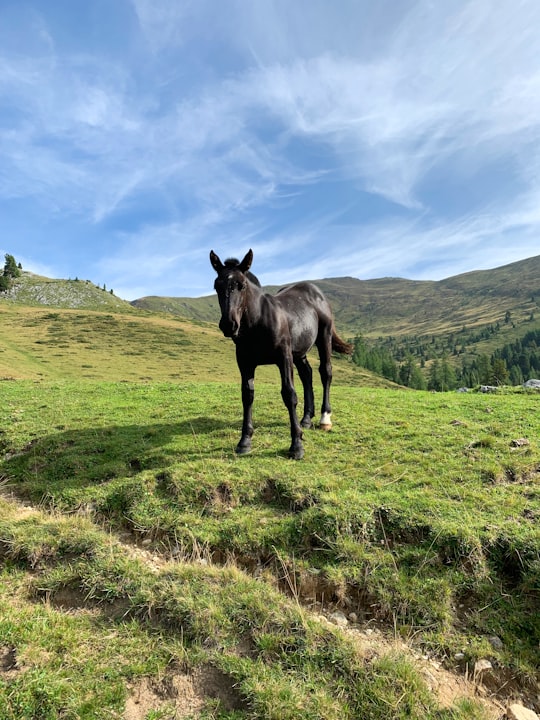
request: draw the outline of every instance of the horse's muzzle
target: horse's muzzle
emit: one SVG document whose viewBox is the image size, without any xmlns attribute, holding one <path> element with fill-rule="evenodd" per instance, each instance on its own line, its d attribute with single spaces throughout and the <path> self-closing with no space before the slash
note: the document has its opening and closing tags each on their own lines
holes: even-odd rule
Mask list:
<svg viewBox="0 0 540 720">
<path fill-rule="evenodd" d="M 239 333 L 239 323 L 234 320 L 225 320 L 222 318 L 219 323 L 219 327 L 225 337 L 236 339 Z"/>
</svg>

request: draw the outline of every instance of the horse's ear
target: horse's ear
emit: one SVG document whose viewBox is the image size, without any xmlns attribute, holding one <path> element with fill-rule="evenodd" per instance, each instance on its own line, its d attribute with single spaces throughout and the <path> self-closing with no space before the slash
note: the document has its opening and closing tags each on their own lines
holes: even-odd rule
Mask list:
<svg viewBox="0 0 540 720">
<path fill-rule="evenodd" d="M 248 272 L 251 266 L 253 259 L 253 252 L 251 248 L 243 259 L 239 265 L 239 270 L 244 274 Z"/>
<path fill-rule="evenodd" d="M 217 254 L 215 254 L 212 249 L 210 252 L 210 260 L 211 264 L 215 271 L 219 274 L 219 272 L 224 268 L 223 264 Z"/>
</svg>

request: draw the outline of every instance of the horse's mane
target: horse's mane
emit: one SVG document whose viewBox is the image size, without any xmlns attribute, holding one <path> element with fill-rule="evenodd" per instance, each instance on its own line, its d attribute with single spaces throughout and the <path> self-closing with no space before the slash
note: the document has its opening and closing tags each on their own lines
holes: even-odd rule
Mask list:
<svg viewBox="0 0 540 720">
<path fill-rule="evenodd" d="M 239 259 L 233 258 L 229 258 L 225 260 L 224 265 L 226 268 L 233 269 L 239 269 L 240 263 Z M 262 287 L 260 282 L 256 276 L 249 271 L 244 273 L 249 280 L 258 287 Z"/>
</svg>

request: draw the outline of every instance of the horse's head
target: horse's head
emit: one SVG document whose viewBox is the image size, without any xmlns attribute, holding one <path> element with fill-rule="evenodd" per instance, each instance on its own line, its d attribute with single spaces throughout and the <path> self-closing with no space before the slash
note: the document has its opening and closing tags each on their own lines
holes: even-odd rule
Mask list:
<svg viewBox="0 0 540 720">
<path fill-rule="evenodd" d="M 237 259 L 229 259 L 222 263 L 219 257 L 211 250 L 210 255 L 210 261 L 217 274 L 214 286 L 217 293 L 222 315 L 219 324 L 220 328 L 225 336 L 236 340 L 239 334 L 242 317 L 246 307 L 248 283 L 260 284 L 256 277 L 249 272 L 253 257 L 251 248 L 240 263 Z"/>
</svg>

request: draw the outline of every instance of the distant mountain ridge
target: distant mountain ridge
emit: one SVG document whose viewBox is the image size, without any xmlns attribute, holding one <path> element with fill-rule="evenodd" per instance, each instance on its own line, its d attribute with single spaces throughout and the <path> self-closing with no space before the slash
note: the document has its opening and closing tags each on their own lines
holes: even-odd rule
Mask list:
<svg viewBox="0 0 540 720">
<path fill-rule="evenodd" d="M 517 341 L 527 333 L 540 328 L 540 255 L 491 270 L 469 272 L 439 281 L 422 281 L 393 278 L 364 280 L 348 277 L 313 280 L 327 296 L 333 308 L 339 332 L 349 339 L 361 334 L 369 341 L 387 347 L 398 358 L 411 351 L 419 360 L 454 354 L 456 364 L 484 353 L 490 354 L 496 349 Z M 5 301 L 10 304 L 131 314 L 149 312 L 180 319 L 217 325 L 219 317 L 219 307 L 215 293 L 199 298 L 151 296 L 128 302 L 87 280 L 55 280 L 25 272 L 15 280 L 7 293 L 0 293 L 0 308 Z M 266 292 L 275 293 L 280 286 L 264 287 Z M 426 351 L 427 343 L 433 346 Z"/>
<path fill-rule="evenodd" d="M 540 255 L 494 269 L 468 272 L 439 281 L 422 281 L 393 278 L 362 280 L 351 277 L 332 278 L 313 280 L 327 296 L 332 305 L 338 326 L 349 333 L 362 333 L 368 336 L 409 335 L 459 331 L 464 327 L 479 327 L 501 320 L 509 312 L 515 324 L 527 321 L 540 308 Z M 197 298 L 149 296 L 132 301 L 132 306 L 155 312 L 164 312 L 201 321 L 216 322 L 219 318 L 219 307 L 215 294 Z M 274 294 L 280 286 L 267 286 L 263 290 Z"/>
</svg>

